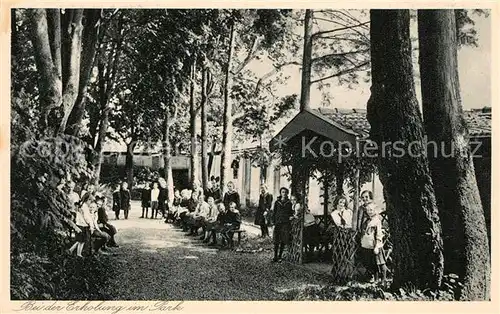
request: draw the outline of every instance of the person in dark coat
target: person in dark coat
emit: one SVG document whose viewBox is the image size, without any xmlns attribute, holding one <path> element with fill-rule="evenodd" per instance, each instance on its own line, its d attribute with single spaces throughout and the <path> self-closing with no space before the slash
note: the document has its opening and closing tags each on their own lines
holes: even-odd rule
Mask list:
<svg viewBox="0 0 500 314">
<path fill-rule="evenodd" d="M 204 193 L 205 199 L 207 202 L 209 197 L 213 197 L 215 203 L 219 203 L 221 200 L 221 196 L 220 189 L 216 188 L 211 180 L 210 182 L 209 180 L 207 187 L 207 188 Z"/>
<path fill-rule="evenodd" d="M 222 231 L 223 227 L 224 229 L 224 224 L 228 221 L 227 216 L 227 211 L 223 203 L 219 203 L 218 208 L 219 214 L 218 212 L 217 218 L 212 227 L 211 233 L 210 237 L 212 238 L 212 242 L 207 245 L 211 246 L 215 246 L 217 243 L 216 237 L 216 233 Z"/>
<path fill-rule="evenodd" d="M 141 197 L 142 215 L 139 217 L 142 218 L 147 217 L 148 215 L 149 208 L 151 205 L 151 192 L 150 185 L 147 183 L 145 183 L 145 185 L 143 189 L 142 190 Z"/>
<path fill-rule="evenodd" d="M 269 236 L 268 224 L 267 219 L 271 212 L 273 197 L 268 191 L 267 185 L 263 184 L 261 187 L 261 193 L 259 199 L 258 207 L 256 212 L 254 224 L 260 226 L 261 230 L 261 237 L 265 237 Z"/>
<path fill-rule="evenodd" d="M 229 205 L 229 209 L 226 214 L 224 221 L 224 225 L 221 231 L 221 234 L 224 240 L 226 241 L 230 248 L 234 247 L 233 237 L 234 231 L 239 229 L 241 224 L 241 216 L 239 212 L 236 208 L 236 204 L 232 201 Z"/>
<path fill-rule="evenodd" d="M 274 241 L 274 257 L 273 262 L 280 262 L 281 260 L 285 245 L 289 245 L 290 241 L 291 223 L 290 221 L 293 219 L 294 213 L 290 199 L 288 197 L 290 191 L 286 188 L 282 187 L 280 190 L 280 195 L 274 205 L 273 217 L 274 225 L 273 239 Z"/>
<path fill-rule="evenodd" d="M 129 219 L 128 218 L 130 207 L 131 195 L 129 189 L 128 191 L 128 186 L 127 182 L 123 182 L 120 191 L 120 202 L 121 208 L 124 212 L 124 215 L 125 219 Z"/>
<path fill-rule="evenodd" d="M 105 201 L 105 197 L 103 196 L 97 196 L 96 198 L 97 208 L 98 206 L 97 213 L 98 217 L 97 222 L 101 227 L 103 231 L 109 234 L 110 238 L 110 239 L 107 245 L 110 247 L 118 247 L 118 245 L 115 240 L 114 238 L 115 234 L 116 236 L 117 230 L 113 225 L 109 223 L 109 220 L 106 211 Z"/>
<path fill-rule="evenodd" d="M 115 216 L 117 220 L 121 219 L 119 217 L 121 209 L 121 201 L 120 184 L 117 184 L 113 193 L 113 200 L 112 209 L 115 213 Z"/>
<path fill-rule="evenodd" d="M 235 203 L 237 207 L 235 208 L 240 211 L 240 205 L 241 205 L 240 201 L 240 197 L 238 193 L 235 189 L 234 183 L 230 180 L 227 184 L 228 191 L 226 192 L 222 201 L 226 209 L 228 209 L 231 202 Z"/>
</svg>

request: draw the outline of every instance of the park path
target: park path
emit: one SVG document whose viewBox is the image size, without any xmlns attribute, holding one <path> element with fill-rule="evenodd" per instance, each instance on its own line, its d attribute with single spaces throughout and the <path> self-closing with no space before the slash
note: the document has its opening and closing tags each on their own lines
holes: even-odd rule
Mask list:
<svg viewBox="0 0 500 314">
<path fill-rule="evenodd" d="M 117 241 L 121 247 L 112 249 L 114 253 L 109 260 L 114 265 L 116 273 L 112 276 L 108 291 L 113 299 L 122 300 L 281 300 L 286 290 L 310 284 L 321 284 L 327 279 L 305 270 L 301 267 L 285 263 L 271 264 L 271 252 L 265 250 L 258 253 L 244 253 L 212 248 L 193 238 L 187 236 L 180 230 L 170 224 L 165 224 L 161 219 L 141 219 L 139 204 L 134 201 L 128 221 L 122 219 L 110 221 L 118 228 Z M 257 232 L 250 230 L 250 237 Z"/>
</svg>

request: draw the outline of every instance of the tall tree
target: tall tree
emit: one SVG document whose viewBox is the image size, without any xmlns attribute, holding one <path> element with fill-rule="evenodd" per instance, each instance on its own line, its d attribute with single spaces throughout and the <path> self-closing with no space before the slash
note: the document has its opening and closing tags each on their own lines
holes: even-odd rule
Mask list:
<svg viewBox="0 0 500 314">
<path fill-rule="evenodd" d="M 445 272 L 458 274 L 465 282 L 460 298 L 466 300 L 485 300 L 489 298 L 490 271 L 490 261 L 485 219 L 475 175 L 473 161 L 469 146 L 468 131 L 463 116 L 458 75 L 456 21 L 454 10 L 419 10 L 418 15 L 419 47 L 419 56 L 424 122 L 429 142 L 438 144 L 433 148 L 429 146 L 428 156 L 443 233 Z"/>
<path fill-rule="evenodd" d="M 228 55 L 227 67 L 225 70 L 224 93 L 224 103 L 223 126 L 222 146 L 221 157 L 220 177 L 221 191 L 225 191 L 226 179 L 230 167 L 231 161 L 232 139 L 232 103 L 229 96 L 231 88 L 232 78 L 231 72 L 233 60 L 233 55 L 235 32 L 235 24 L 234 20 L 231 20 L 229 35 Z"/>
<path fill-rule="evenodd" d="M 409 26 L 410 16 L 408 10 L 370 10 L 371 26 L 370 31 L 371 47 L 372 80 L 371 95 L 367 105 L 367 117 L 371 126 L 370 137 L 378 146 L 378 159 L 380 179 L 383 185 L 392 238 L 394 242 L 394 272 L 393 289 L 410 284 L 418 288 L 439 288 L 443 273 L 443 262 L 441 229 L 427 157 L 425 154 L 423 140 L 424 131 L 414 87 Z"/>
<path fill-rule="evenodd" d="M 309 109 L 310 105 L 310 94 L 312 54 L 312 34 L 313 14 L 313 10 L 307 9 L 305 14 L 304 31 L 304 44 L 303 55 L 302 68 L 301 91 L 300 106 L 300 110 L 305 110 Z"/>
</svg>

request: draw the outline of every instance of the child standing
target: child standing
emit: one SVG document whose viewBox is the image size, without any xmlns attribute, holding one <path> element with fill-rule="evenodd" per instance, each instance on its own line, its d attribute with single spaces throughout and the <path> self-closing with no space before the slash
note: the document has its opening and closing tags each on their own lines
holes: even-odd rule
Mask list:
<svg viewBox="0 0 500 314">
<path fill-rule="evenodd" d="M 142 215 L 139 217 L 142 218 L 147 217 L 149 208 L 150 207 L 151 199 L 152 193 L 151 195 L 150 185 L 147 183 L 143 184 L 145 185 L 143 189 L 142 190 L 141 199 L 142 211 Z"/>
<path fill-rule="evenodd" d="M 131 195 L 129 190 L 128 189 L 128 183 L 123 181 L 120 192 L 120 197 L 121 209 L 123 209 L 124 213 L 124 218 L 127 219 L 129 214 L 130 206 Z"/>
<path fill-rule="evenodd" d="M 369 273 L 374 275 L 376 281 L 382 277 L 382 283 L 385 284 L 386 278 L 385 254 L 383 248 L 383 237 L 382 222 L 379 210 L 373 202 L 373 194 L 369 191 L 365 191 L 360 195 L 363 202 L 363 216 L 361 220 L 360 231 L 362 232 L 361 241 L 361 247 L 360 252 L 365 265 Z"/>
<path fill-rule="evenodd" d="M 89 194 L 87 194 L 82 197 L 81 205 L 77 207 L 75 223 L 77 227 L 76 232 L 76 243 L 68 250 L 71 255 L 76 248 L 76 256 L 83 258 L 82 254 L 85 243 L 90 242 L 90 235 L 93 231 L 93 222 L 92 217 L 90 211 L 89 204 L 92 200 Z"/>
<path fill-rule="evenodd" d="M 155 213 L 156 212 L 158 211 L 158 198 L 160 191 L 158 187 L 158 183 L 154 181 L 153 186 L 153 187 L 151 191 L 151 197 L 150 195 L 151 203 L 151 210 L 152 210 L 150 219 L 154 219 Z M 146 219 L 147 217 L 147 211 L 146 213 Z"/>
<path fill-rule="evenodd" d="M 294 213 L 291 202 L 288 196 L 290 191 L 286 188 L 282 187 L 280 190 L 280 195 L 274 205 L 273 217 L 274 225 L 275 225 L 273 233 L 274 249 L 274 257 L 272 262 L 281 262 L 284 249 L 284 247 L 290 245 L 291 220 L 293 219 Z"/>
</svg>

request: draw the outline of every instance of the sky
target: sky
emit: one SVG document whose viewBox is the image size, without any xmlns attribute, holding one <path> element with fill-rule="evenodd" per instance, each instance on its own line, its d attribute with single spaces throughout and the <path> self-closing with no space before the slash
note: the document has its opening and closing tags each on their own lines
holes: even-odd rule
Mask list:
<svg viewBox="0 0 500 314">
<path fill-rule="evenodd" d="M 473 15 L 476 25 L 475 25 L 478 35 L 478 47 L 461 47 L 458 52 L 459 77 L 461 90 L 462 104 L 465 110 L 473 108 L 481 108 L 485 106 L 491 106 L 491 17 L 479 16 Z M 360 82 L 356 88 L 351 90 L 344 86 L 337 86 L 333 83 L 330 92 L 334 99 L 332 102 L 334 108 L 366 108 L 366 104 L 370 94 L 370 83 L 366 83 Z M 291 77 L 286 84 L 279 89 L 279 93 L 283 96 L 296 93 L 300 96 L 300 82 L 301 76 L 299 67 L 288 67 L 285 73 Z M 322 101 L 322 96 L 321 92 L 313 87 L 311 91 L 311 107 L 319 107 Z M 411 23 L 411 37 L 418 37 L 416 21 Z M 415 81 L 418 101 L 421 104 L 419 79 Z M 257 65 L 255 70 L 260 72 Z M 263 65 L 263 67 L 268 67 L 271 65 Z M 261 72 L 265 73 L 269 70 L 264 70 Z M 418 68 L 418 63 L 413 65 Z"/>
</svg>

